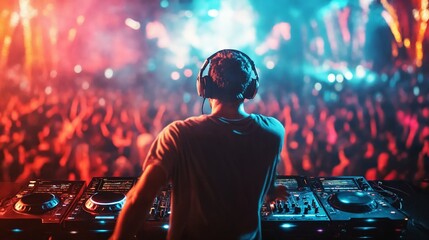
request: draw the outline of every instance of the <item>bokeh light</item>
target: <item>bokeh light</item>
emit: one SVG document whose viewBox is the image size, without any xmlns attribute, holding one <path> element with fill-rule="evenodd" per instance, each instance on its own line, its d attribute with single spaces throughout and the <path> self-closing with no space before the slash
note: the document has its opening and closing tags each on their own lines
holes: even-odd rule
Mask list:
<svg viewBox="0 0 429 240">
<path fill-rule="evenodd" d="M 104 71 L 104 75 L 107 79 L 111 79 L 112 78 L 114 73 L 113 70 L 114 69 L 108 68 Z"/>
<path fill-rule="evenodd" d="M 170 76 L 173 81 L 176 81 L 180 79 L 180 73 L 176 71 L 173 71 Z"/>
</svg>

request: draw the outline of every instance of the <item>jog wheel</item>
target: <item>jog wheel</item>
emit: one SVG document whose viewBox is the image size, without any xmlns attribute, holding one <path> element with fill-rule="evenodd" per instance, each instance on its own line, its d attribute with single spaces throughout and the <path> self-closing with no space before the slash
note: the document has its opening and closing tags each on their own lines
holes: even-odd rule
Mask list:
<svg viewBox="0 0 429 240">
<path fill-rule="evenodd" d="M 121 193 L 113 192 L 100 192 L 91 196 L 85 203 L 84 209 L 88 212 L 94 214 L 100 214 L 106 213 L 119 212 L 122 208 L 125 202 L 126 197 L 125 194 Z"/>
<path fill-rule="evenodd" d="M 25 195 L 16 202 L 14 206 L 14 210 L 20 213 L 37 214 L 41 214 L 50 210 L 54 208 L 58 205 L 60 201 L 54 194 L 48 193 L 33 193 Z"/>
<path fill-rule="evenodd" d="M 369 212 L 377 207 L 377 203 L 368 194 L 361 192 L 339 192 L 331 195 L 328 199 L 329 204 L 335 208 L 345 212 L 362 213 Z"/>
</svg>

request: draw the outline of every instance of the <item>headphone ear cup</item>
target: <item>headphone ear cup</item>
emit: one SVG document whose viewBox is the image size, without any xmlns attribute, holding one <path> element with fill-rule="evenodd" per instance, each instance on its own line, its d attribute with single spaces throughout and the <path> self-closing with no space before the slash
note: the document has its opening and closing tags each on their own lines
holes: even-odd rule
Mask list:
<svg viewBox="0 0 429 240">
<path fill-rule="evenodd" d="M 212 79 L 210 76 L 204 76 L 200 78 L 198 78 L 197 85 L 197 91 L 198 95 L 204 98 L 212 98 L 214 90 L 213 91 L 214 85 Z"/>
<path fill-rule="evenodd" d="M 250 83 L 243 94 L 244 98 L 249 99 L 253 99 L 255 96 L 258 90 L 259 86 L 259 81 L 256 79 L 252 79 Z"/>
<path fill-rule="evenodd" d="M 205 98 L 204 92 L 205 90 L 205 85 L 204 80 L 200 77 L 198 77 L 196 83 L 196 87 L 198 95 L 204 98 Z"/>
<path fill-rule="evenodd" d="M 214 96 L 214 92 L 215 92 L 214 88 L 214 84 L 212 78 L 209 76 L 205 76 L 201 79 L 203 79 L 204 85 L 204 97 L 207 98 L 213 98 Z"/>
</svg>

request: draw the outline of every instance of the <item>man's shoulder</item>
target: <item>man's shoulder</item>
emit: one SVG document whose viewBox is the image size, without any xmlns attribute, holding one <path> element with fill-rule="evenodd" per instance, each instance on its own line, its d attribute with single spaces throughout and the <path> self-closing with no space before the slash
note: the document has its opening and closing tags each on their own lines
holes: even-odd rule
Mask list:
<svg viewBox="0 0 429 240">
<path fill-rule="evenodd" d="M 175 126 L 186 125 L 190 125 L 199 124 L 206 121 L 208 119 L 207 116 L 203 115 L 199 115 L 201 116 L 191 116 L 184 119 L 178 120 L 173 121 L 173 122 L 169 124 Z"/>
<path fill-rule="evenodd" d="M 269 135 L 274 136 L 279 139 L 280 139 L 284 138 L 285 133 L 285 129 L 282 123 L 277 119 L 273 117 L 259 114 L 253 114 L 253 117 L 259 126 L 260 128 L 264 129 L 265 132 L 271 134 Z"/>
<path fill-rule="evenodd" d="M 259 123 L 263 124 L 267 126 L 278 128 L 283 128 L 283 124 L 277 119 L 275 117 L 267 116 L 260 114 L 252 114 L 254 117 L 255 121 L 256 121 Z"/>
<path fill-rule="evenodd" d="M 170 129 L 175 129 L 192 128 L 201 125 L 205 122 L 207 121 L 207 117 L 202 115 L 200 116 L 192 116 L 184 119 L 178 120 L 176 120 L 167 125 L 166 128 L 172 130 Z"/>
</svg>

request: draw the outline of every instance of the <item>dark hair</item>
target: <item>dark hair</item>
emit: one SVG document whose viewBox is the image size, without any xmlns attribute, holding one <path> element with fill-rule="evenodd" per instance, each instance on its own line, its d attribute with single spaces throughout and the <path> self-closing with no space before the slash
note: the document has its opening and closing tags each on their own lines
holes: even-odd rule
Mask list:
<svg viewBox="0 0 429 240">
<path fill-rule="evenodd" d="M 209 74 L 213 80 L 213 82 L 215 85 L 217 93 L 219 99 L 227 101 L 232 101 L 241 98 L 237 97 L 237 96 L 243 93 L 251 81 L 252 68 L 251 64 L 246 56 L 241 53 L 237 51 L 231 51 L 226 50 L 218 52 L 212 59 L 210 63 Z"/>
</svg>

